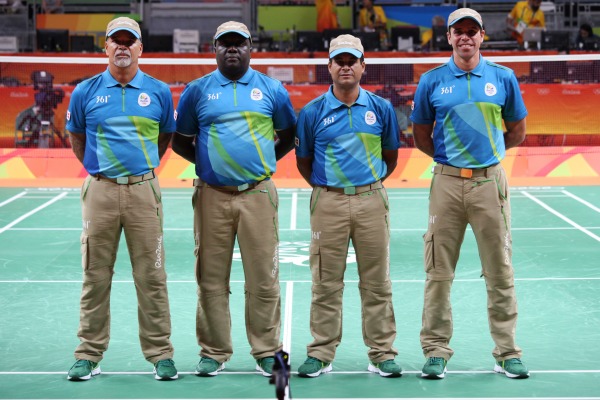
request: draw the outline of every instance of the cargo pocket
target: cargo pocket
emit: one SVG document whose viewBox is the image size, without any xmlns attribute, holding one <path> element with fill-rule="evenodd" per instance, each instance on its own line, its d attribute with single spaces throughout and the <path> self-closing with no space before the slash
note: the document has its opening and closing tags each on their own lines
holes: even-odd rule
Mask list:
<svg viewBox="0 0 600 400">
<path fill-rule="evenodd" d="M 316 241 L 311 241 L 310 246 L 310 260 L 309 258 L 311 272 L 313 281 L 313 283 L 321 282 L 321 266 L 320 247 L 319 243 L 315 242 Z"/>
<path fill-rule="evenodd" d="M 82 266 L 83 271 L 86 272 L 89 270 L 89 240 L 87 235 L 82 233 L 80 239 L 81 244 Z"/>
<path fill-rule="evenodd" d="M 435 270 L 434 255 L 434 237 L 433 233 L 428 231 L 423 235 L 424 243 L 424 258 L 425 262 L 424 264 L 426 273 L 430 273 Z"/>
</svg>

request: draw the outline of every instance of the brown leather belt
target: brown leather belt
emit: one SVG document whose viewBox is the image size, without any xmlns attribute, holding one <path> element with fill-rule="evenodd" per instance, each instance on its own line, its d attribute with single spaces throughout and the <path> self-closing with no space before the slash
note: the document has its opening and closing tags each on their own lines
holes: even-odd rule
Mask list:
<svg viewBox="0 0 600 400">
<path fill-rule="evenodd" d="M 374 190 L 378 190 L 383 188 L 382 182 L 380 180 L 371 184 L 362 186 L 352 187 L 346 187 L 342 188 L 326 186 L 321 186 L 325 191 L 329 191 L 349 195 L 356 195 L 370 191 Z"/>
<path fill-rule="evenodd" d="M 492 173 L 496 168 L 499 164 L 494 165 L 487 168 L 474 169 L 464 168 L 459 168 L 447 165 L 437 164 L 433 169 L 434 174 L 438 174 L 447 175 L 469 179 L 475 177 L 487 177 L 492 176 Z"/>
<path fill-rule="evenodd" d="M 224 186 L 210 185 L 200 179 L 194 179 L 193 183 L 195 187 L 196 186 L 204 186 L 212 188 L 218 190 L 229 192 L 243 192 L 254 188 L 259 185 L 262 181 L 255 182 L 251 183 L 245 183 L 241 185 L 237 186 Z"/>
<path fill-rule="evenodd" d="M 143 175 L 135 176 L 129 176 L 113 178 L 106 177 L 102 175 L 98 174 L 92 176 L 97 180 L 104 180 L 112 182 L 117 184 L 124 185 L 130 185 L 134 184 L 153 179 L 155 178 L 155 174 L 153 170 Z"/>
</svg>

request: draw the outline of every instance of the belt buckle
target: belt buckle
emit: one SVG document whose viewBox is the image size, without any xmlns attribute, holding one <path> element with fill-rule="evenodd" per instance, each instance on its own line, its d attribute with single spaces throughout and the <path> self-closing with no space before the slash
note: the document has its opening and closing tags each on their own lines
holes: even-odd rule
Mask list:
<svg viewBox="0 0 600 400">
<path fill-rule="evenodd" d="M 240 192 L 247 190 L 249 188 L 249 184 L 248 183 L 244 183 L 244 184 L 237 186 L 237 190 Z"/>
<path fill-rule="evenodd" d="M 344 194 L 349 195 L 355 195 L 356 193 L 356 187 L 344 187 Z"/>
<path fill-rule="evenodd" d="M 468 178 L 468 179 L 472 178 L 473 172 L 471 169 L 463 168 L 461 168 L 460 171 L 460 176 L 463 178 Z"/>
<path fill-rule="evenodd" d="M 116 179 L 116 183 L 122 185 L 127 185 L 129 182 L 129 177 L 117 177 Z"/>
</svg>

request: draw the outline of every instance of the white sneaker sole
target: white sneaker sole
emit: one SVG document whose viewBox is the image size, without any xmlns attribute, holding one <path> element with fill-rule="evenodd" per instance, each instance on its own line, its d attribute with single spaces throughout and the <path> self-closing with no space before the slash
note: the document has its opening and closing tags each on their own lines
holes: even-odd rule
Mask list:
<svg viewBox="0 0 600 400">
<path fill-rule="evenodd" d="M 380 376 L 385 377 L 400 377 L 402 376 L 402 372 L 398 373 L 400 374 L 387 373 L 382 371 L 371 363 L 369 363 L 368 367 L 368 371 L 375 373 L 378 373 Z"/>
<path fill-rule="evenodd" d="M 218 368 L 216 371 L 209 373 L 201 373 L 197 371 L 195 371 L 195 375 L 200 376 L 214 376 L 218 375 L 219 372 L 225 369 L 225 363 L 222 363 Z"/>
<path fill-rule="evenodd" d="M 494 372 L 499 373 L 505 374 L 508 378 L 515 379 L 524 379 L 529 377 L 529 373 L 526 374 L 528 375 L 521 375 L 513 374 L 507 371 L 499 365 L 495 364 L 494 368 Z"/>
<path fill-rule="evenodd" d="M 261 372 L 262 375 L 266 377 L 271 377 L 272 375 L 272 374 L 265 371 L 264 371 L 262 367 L 260 367 L 257 363 L 256 367 L 256 371 Z"/>
<path fill-rule="evenodd" d="M 155 375 L 155 379 L 158 380 L 174 380 L 178 379 L 178 373 L 171 377 L 162 377 L 158 376 L 156 372 L 157 372 L 155 367 L 153 370 L 153 372 Z"/>
<path fill-rule="evenodd" d="M 98 367 L 92 370 L 91 373 L 85 376 L 81 377 L 74 377 L 68 376 L 68 380 L 77 381 L 83 381 L 88 380 L 93 376 L 95 376 L 101 374 L 101 370 L 99 366 Z"/>
<path fill-rule="evenodd" d="M 444 378 L 447 371 L 446 367 L 445 367 L 442 373 L 438 375 L 427 374 L 422 372 L 421 375 L 422 378 L 431 379 L 442 379 Z"/>
<path fill-rule="evenodd" d="M 304 377 L 312 377 L 310 378 L 318 377 L 319 375 L 331 372 L 333 368 L 332 367 L 332 363 L 327 366 L 314 373 L 308 374 L 299 374 L 299 376 Z"/>
</svg>

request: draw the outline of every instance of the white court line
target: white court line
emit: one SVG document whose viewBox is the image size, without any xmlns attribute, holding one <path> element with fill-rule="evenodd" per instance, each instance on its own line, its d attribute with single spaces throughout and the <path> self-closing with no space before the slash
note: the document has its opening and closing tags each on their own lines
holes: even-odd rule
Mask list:
<svg viewBox="0 0 600 400">
<path fill-rule="evenodd" d="M 560 192 L 578 201 L 587 206 L 593 210 L 600 213 L 600 208 L 599 208 L 595 206 L 583 199 L 582 199 L 575 195 L 565 190 L 564 190 Z"/>
<path fill-rule="evenodd" d="M 24 191 L 6 200 L 1 203 L 0 202 L 0 207 L 1 207 L 21 197 L 22 197 L 28 193 Z"/>
<path fill-rule="evenodd" d="M 518 228 L 512 227 L 511 231 L 533 231 L 556 230 L 581 230 L 576 227 L 529 227 Z M 12 231 L 81 231 L 81 228 L 11 228 Z M 425 232 L 427 228 L 393 228 L 389 231 L 396 232 Z M 310 231 L 310 228 L 297 228 L 293 229 L 289 228 L 279 228 L 279 231 Z M 194 228 L 164 228 L 163 231 L 192 231 Z M 600 229 L 600 226 L 593 226 L 589 227 L 585 227 L 585 229 L 592 230 Z M 469 226 L 467 230 L 472 230 Z"/>
<path fill-rule="evenodd" d="M 539 278 L 516 278 L 513 280 L 520 282 L 555 281 L 600 281 L 600 277 L 541 277 Z M 0 280 L 0 284 L 35 283 L 48 283 L 52 284 L 59 283 L 65 283 L 82 284 L 82 280 Z M 391 280 L 392 283 L 416 283 L 421 284 L 425 282 L 425 279 L 406 279 L 404 280 Z M 454 279 L 454 282 L 471 283 L 482 282 L 483 278 L 466 278 L 462 279 Z M 168 284 L 196 284 L 196 280 L 168 280 Z M 313 283 L 309 280 L 280 280 L 281 284 L 285 283 L 287 286 L 291 283 Z M 134 284 L 133 280 L 113 280 L 112 283 L 117 283 Z M 358 283 L 358 280 L 344 280 L 345 284 Z M 245 283 L 245 281 L 231 280 L 230 283 L 241 284 Z"/>
<path fill-rule="evenodd" d="M 545 209 L 563 220 L 571 225 L 575 227 L 582 232 L 594 239 L 600 242 L 600 237 L 596 235 L 587 229 L 581 226 L 549 206 L 535 197 L 526 192 L 520 192 L 525 195 L 530 199 L 537 203 Z"/>
<path fill-rule="evenodd" d="M 291 360 L 291 345 L 292 329 L 292 325 L 293 285 L 294 281 L 287 281 L 286 284 L 285 303 L 284 307 L 285 313 L 285 318 L 283 326 L 283 351 L 287 352 L 290 356 L 290 362 Z"/>
<path fill-rule="evenodd" d="M 569 373 L 574 374 L 600 374 L 600 370 L 530 370 L 530 374 L 565 374 Z M 21 371 L 0 371 L 0 375 L 66 375 L 68 371 Z M 448 370 L 447 374 L 453 375 L 476 374 L 496 374 L 496 372 L 489 370 Z M 152 371 L 116 371 L 108 372 L 102 371 L 100 375 L 153 375 Z M 218 375 L 261 375 L 261 373 L 256 371 L 238 371 L 234 372 L 228 371 L 221 371 Z M 347 371 L 333 370 L 328 374 L 351 375 L 372 374 L 372 372 L 366 371 Z M 402 375 L 421 374 L 421 370 L 409 371 L 404 370 Z M 178 371 L 179 374 L 186 375 L 195 375 L 194 371 Z M 291 375 L 297 375 L 297 372 L 291 371 Z"/>
<path fill-rule="evenodd" d="M 291 218 L 290 223 L 290 230 L 296 230 L 297 214 L 298 193 L 294 192 L 293 194 L 292 192 L 290 218 Z"/>
<path fill-rule="evenodd" d="M 61 199 L 67 195 L 67 194 L 68 193 L 64 192 L 56 196 L 51 200 L 45 203 L 31 211 L 23 215 L 15 220 L 4 227 L 0 229 L 0 234 L 4 232 L 25 219 L 30 216 L 50 205 Z"/>
</svg>

